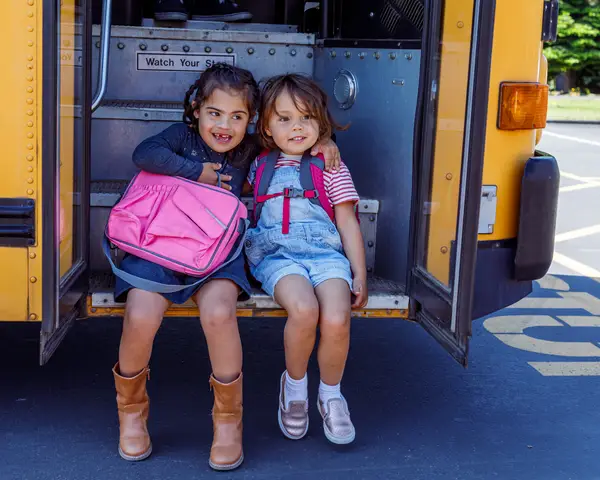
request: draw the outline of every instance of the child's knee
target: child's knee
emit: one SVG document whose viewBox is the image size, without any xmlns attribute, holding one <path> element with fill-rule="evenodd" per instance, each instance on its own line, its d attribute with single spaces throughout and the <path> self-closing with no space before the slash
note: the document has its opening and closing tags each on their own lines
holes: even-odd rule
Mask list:
<svg viewBox="0 0 600 480">
<path fill-rule="evenodd" d="M 322 312 L 319 324 L 320 331 L 322 336 L 327 336 L 344 337 L 349 335 L 350 330 L 351 314 L 350 309 L 344 309 L 343 308 L 330 311 Z"/>
<path fill-rule="evenodd" d="M 237 322 L 236 311 L 236 305 L 229 305 L 224 302 L 215 302 L 217 303 L 212 303 L 200 309 L 200 317 L 203 328 L 206 329 L 212 330 L 233 325 Z"/>
<path fill-rule="evenodd" d="M 319 317 L 319 306 L 316 298 L 296 298 L 288 307 L 288 321 L 290 321 L 309 328 L 316 328 Z"/>
<path fill-rule="evenodd" d="M 128 306 L 124 317 L 124 328 L 136 330 L 138 332 L 156 333 L 162 322 L 163 312 L 159 310 L 153 310 L 147 306 L 139 305 L 134 305 L 132 306 Z"/>
</svg>

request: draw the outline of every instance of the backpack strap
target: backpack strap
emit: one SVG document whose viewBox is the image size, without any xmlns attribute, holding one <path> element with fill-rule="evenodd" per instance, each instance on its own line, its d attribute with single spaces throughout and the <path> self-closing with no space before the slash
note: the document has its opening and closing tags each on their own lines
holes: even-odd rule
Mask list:
<svg viewBox="0 0 600 480">
<path fill-rule="evenodd" d="M 318 157 L 313 157 L 309 154 L 305 153 L 302 159 L 300 169 L 300 181 L 302 188 L 306 191 L 313 191 L 317 194 L 308 199 L 314 204 L 321 206 L 325 211 L 331 220 L 334 221 L 334 210 L 330 203 L 324 183 L 324 173 L 325 164 L 324 159 L 320 153 Z"/>
<path fill-rule="evenodd" d="M 277 149 L 272 151 L 263 153 L 259 158 L 255 175 L 254 190 L 254 201 L 253 222 L 253 226 L 256 226 L 260 217 L 264 201 L 259 201 L 259 197 L 265 197 L 271 182 L 275 170 L 275 166 L 279 157 L 280 153 Z"/>
</svg>

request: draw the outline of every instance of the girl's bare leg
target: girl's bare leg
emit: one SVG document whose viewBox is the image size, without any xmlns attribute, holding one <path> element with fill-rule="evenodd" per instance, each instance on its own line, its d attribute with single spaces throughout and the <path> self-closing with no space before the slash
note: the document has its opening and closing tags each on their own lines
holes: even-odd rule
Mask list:
<svg viewBox="0 0 600 480">
<path fill-rule="evenodd" d="M 120 374 L 124 377 L 133 377 L 143 370 L 149 363 L 154 339 L 162 322 L 163 316 L 170 303 L 162 295 L 138 289 L 133 289 L 128 294 L 123 324 L 123 328 L 119 351 L 119 366 Z"/>
<path fill-rule="evenodd" d="M 319 315 L 319 305 L 311 283 L 304 277 L 300 275 L 289 275 L 281 279 L 276 285 L 274 294 L 275 300 L 289 313 L 284 332 L 284 343 L 287 373 L 290 377 L 297 380 L 302 379 L 306 373 L 309 359 L 315 345 L 316 331 Z"/>
<path fill-rule="evenodd" d="M 316 287 L 315 291 L 320 309 L 320 318 L 319 322 L 320 334 L 318 353 L 318 361 L 321 379 L 326 385 L 336 385 L 341 382 L 349 350 L 351 302 L 351 293 L 347 282 L 340 279 L 330 279 Z"/>
<path fill-rule="evenodd" d="M 225 279 L 216 279 L 209 282 L 198 291 L 195 297 L 199 310 L 201 324 L 207 341 L 209 354 L 214 377 L 220 382 L 229 383 L 238 378 L 242 370 L 242 348 L 236 315 L 239 287 L 232 281 Z"/>
</svg>

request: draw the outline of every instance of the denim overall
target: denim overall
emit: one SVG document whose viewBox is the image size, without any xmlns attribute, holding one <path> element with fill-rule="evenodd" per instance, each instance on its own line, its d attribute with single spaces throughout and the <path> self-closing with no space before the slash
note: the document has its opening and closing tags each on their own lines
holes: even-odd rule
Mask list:
<svg viewBox="0 0 600 480">
<path fill-rule="evenodd" d="M 340 236 L 334 224 L 320 205 L 313 204 L 309 199 L 296 197 L 290 199 L 290 225 L 288 234 L 282 233 L 283 197 L 280 196 L 266 201 L 263 206 L 260 218 L 256 227 L 249 230 L 246 239 L 246 253 L 252 274 L 261 283 L 265 292 L 272 296 L 277 282 L 285 276 L 294 274 L 303 276 L 315 287 L 327 280 L 335 278 L 345 280 L 352 289 L 352 275 L 349 261 L 344 255 Z M 267 194 L 273 194 L 281 192 L 286 188 L 301 190 L 300 167 L 286 166 L 275 169 Z"/>
</svg>

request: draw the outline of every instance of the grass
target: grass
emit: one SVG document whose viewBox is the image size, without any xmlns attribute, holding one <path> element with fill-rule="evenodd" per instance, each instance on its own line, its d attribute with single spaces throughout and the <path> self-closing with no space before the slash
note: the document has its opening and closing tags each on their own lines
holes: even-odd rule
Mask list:
<svg viewBox="0 0 600 480">
<path fill-rule="evenodd" d="M 561 95 L 557 96 L 550 96 L 548 107 L 548 120 L 568 120 L 591 121 L 600 121 L 600 96 L 596 95 L 578 96 Z"/>
</svg>

